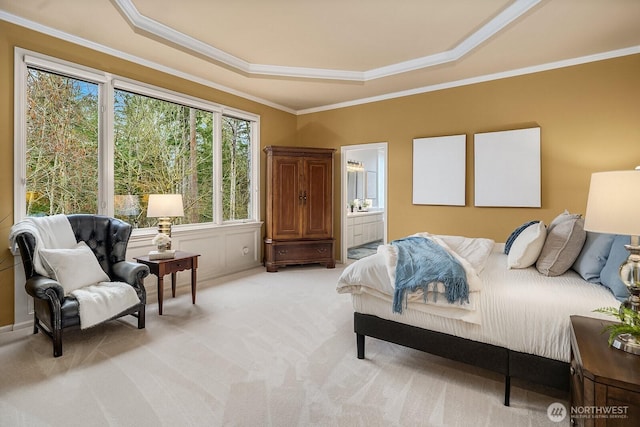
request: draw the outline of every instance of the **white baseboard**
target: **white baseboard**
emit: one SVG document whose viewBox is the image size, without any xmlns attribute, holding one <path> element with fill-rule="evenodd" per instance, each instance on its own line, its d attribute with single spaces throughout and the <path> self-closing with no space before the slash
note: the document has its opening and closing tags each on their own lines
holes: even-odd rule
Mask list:
<svg viewBox="0 0 640 427">
<path fill-rule="evenodd" d="M 17 324 L 13 324 L 2 326 L 0 328 L 0 334 L 23 329 L 30 328 L 33 326 L 33 321 L 26 321 Z"/>
<path fill-rule="evenodd" d="M 13 330 L 17 330 L 22 329 L 29 328 L 33 327 L 33 320 L 29 320 L 31 321 L 26 321 L 19 323 L 13 325 Z"/>
<path fill-rule="evenodd" d="M 29 320 L 31 321 L 26 321 L 10 325 L 8 325 L 0 327 L 0 333 L 2 333 L 19 330 L 33 327 L 33 320 Z"/>
</svg>

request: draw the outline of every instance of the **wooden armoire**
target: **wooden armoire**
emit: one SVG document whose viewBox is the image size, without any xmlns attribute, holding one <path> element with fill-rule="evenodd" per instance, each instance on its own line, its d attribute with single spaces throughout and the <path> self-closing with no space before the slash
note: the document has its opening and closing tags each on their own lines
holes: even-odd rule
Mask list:
<svg viewBox="0 0 640 427">
<path fill-rule="evenodd" d="M 276 272 L 281 265 L 319 263 L 331 268 L 335 268 L 333 227 L 333 161 L 334 149 L 273 146 L 268 146 L 263 150 L 267 153 L 266 212 L 265 265 L 268 272 Z"/>
</svg>

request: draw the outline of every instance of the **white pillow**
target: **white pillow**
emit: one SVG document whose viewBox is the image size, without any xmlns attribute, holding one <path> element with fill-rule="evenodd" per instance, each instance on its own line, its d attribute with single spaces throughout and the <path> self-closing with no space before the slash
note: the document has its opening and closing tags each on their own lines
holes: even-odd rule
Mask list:
<svg viewBox="0 0 640 427">
<path fill-rule="evenodd" d="M 507 268 L 512 269 L 526 268 L 535 264 L 542 250 L 547 234 L 545 224 L 541 220 L 540 222 L 532 224 L 523 230 L 514 241 L 509 252 L 507 260 Z"/>
<path fill-rule="evenodd" d="M 49 271 L 50 277 L 59 282 L 63 288 L 66 295 L 76 289 L 101 282 L 109 282 L 110 280 L 108 276 L 101 267 L 93 251 L 87 246 L 85 242 L 79 241 L 75 248 L 69 249 L 40 249 L 39 253 L 43 261 L 45 268 Z"/>
</svg>

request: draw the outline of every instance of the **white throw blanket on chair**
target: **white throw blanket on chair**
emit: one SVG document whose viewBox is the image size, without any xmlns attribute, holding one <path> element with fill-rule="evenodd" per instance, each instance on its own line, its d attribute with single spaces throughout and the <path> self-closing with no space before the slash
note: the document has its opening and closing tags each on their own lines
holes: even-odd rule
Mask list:
<svg viewBox="0 0 640 427">
<path fill-rule="evenodd" d="M 135 289 L 129 284 L 121 282 L 99 282 L 98 284 L 86 286 L 72 291 L 71 295 L 77 299 L 79 304 L 79 312 L 81 329 L 85 329 L 109 319 L 140 302 Z"/>
<path fill-rule="evenodd" d="M 41 261 L 39 254 L 39 249 L 43 248 L 48 249 L 70 249 L 76 246 L 76 239 L 68 219 L 65 214 L 57 214 L 57 215 L 38 217 L 28 217 L 17 223 L 12 226 L 9 237 L 11 251 L 15 256 L 19 253 L 15 239 L 17 235 L 24 232 L 32 235 L 35 240 L 35 247 L 33 257 L 33 263 L 35 271 L 39 274 L 45 276 L 49 276 L 49 273 Z"/>
</svg>

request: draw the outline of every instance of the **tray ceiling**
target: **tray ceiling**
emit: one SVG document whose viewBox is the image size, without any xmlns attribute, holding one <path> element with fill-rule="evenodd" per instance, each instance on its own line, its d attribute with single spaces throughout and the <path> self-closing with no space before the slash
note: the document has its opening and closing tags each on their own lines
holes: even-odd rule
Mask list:
<svg viewBox="0 0 640 427">
<path fill-rule="evenodd" d="M 382 0 L 255 0 L 233 1 L 201 0 L 65 0 L 22 1 L 0 0 L 0 18 L 223 89 L 290 111 L 301 113 L 442 88 L 477 81 L 640 52 L 640 0 L 406 0 L 398 3 Z"/>
</svg>

